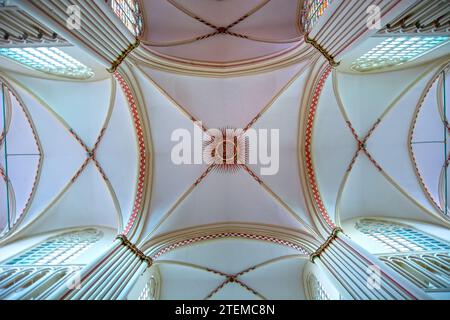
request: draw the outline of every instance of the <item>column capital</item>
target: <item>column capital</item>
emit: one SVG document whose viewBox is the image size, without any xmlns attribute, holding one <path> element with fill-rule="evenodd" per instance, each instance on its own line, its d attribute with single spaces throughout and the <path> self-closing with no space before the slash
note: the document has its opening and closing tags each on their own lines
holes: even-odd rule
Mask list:
<svg viewBox="0 0 450 320">
<path fill-rule="evenodd" d="M 314 259 L 320 257 L 320 256 L 325 249 L 331 244 L 341 231 L 342 232 L 343 232 L 342 228 L 338 227 L 335 227 L 324 243 L 314 252 L 310 255 L 310 261 L 314 263 Z"/>
<path fill-rule="evenodd" d="M 340 62 L 336 62 L 333 56 L 315 40 L 313 38 L 309 38 L 309 34 L 305 34 L 304 41 L 305 39 L 305 43 L 311 44 L 314 48 L 318 50 L 328 61 L 332 67 L 336 67 L 340 65 Z"/>
<path fill-rule="evenodd" d="M 152 258 L 147 256 L 134 244 L 130 241 L 128 239 L 124 234 L 121 234 L 116 237 L 116 239 L 120 240 L 122 245 L 123 245 L 133 252 L 133 254 L 137 256 L 140 260 L 144 261 L 147 263 L 148 267 L 151 267 L 153 263 L 153 259 Z"/>
</svg>

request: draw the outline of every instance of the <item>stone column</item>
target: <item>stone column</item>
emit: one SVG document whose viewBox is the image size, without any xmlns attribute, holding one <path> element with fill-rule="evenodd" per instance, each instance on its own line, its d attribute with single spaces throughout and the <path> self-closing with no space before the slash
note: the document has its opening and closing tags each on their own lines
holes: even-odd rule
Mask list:
<svg viewBox="0 0 450 320">
<path fill-rule="evenodd" d="M 311 256 L 311 261 L 319 264 L 329 271 L 329 272 L 347 291 L 352 298 L 358 300 L 415 300 L 430 299 L 430 297 L 422 290 L 409 282 L 374 256 L 353 242 L 344 234 L 340 228 L 335 228 L 322 246 L 315 252 Z"/>
</svg>

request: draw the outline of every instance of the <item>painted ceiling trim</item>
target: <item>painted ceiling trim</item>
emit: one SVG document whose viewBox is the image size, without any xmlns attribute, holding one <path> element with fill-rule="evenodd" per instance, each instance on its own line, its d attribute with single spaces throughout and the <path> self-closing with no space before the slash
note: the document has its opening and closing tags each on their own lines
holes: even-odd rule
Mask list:
<svg viewBox="0 0 450 320">
<path fill-rule="evenodd" d="M 170 260 L 160 260 L 156 262 L 156 265 L 177 265 L 181 266 L 195 269 L 203 271 L 217 275 L 225 278 L 220 284 L 211 291 L 208 294 L 204 299 L 205 300 L 210 299 L 221 290 L 229 283 L 235 283 L 256 296 L 263 300 L 267 300 L 267 298 L 259 292 L 244 282 L 240 277 L 262 267 L 276 263 L 284 260 L 291 259 L 307 259 L 307 257 L 300 255 L 285 255 L 264 261 L 246 268 L 238 272 L 232 274 L 230 273 L 223 272 L 217 269 L 203 266 L 192 263 Z"/>
<path fill-rule="evenodd" d="M 224 67 L 243 67 L 256 64 L 257 63 L 269 63 L 276 59 L 276 58 L 280 59 L 291 56 L 296 54 L 296 52 L 306 47 L 305 44 L 304 39 L 300 39 L 296 45 L 292 47 L 288 48 L 272 54 L 260 57 L 248 59 L 233 61 L 235 62 L 220 62 L 204 61 L 192 60 L 173 56 L 161 53 L 146 47 L 139 47 L 145 52 L 151 55 L 169 63 L 173 63 L 178 64 L 181 66 L 186 65 L 199 67 L 214 68 L 214 67 L 219 68 L 223 70 Z M 141 60 L 152 60 L 150 59 L 145 59 L 145 58 Z M 228 74 L 230 72 L 225 72 Z"/>
<path fill-rule="evenodd" d="M 274 39 L 267 39 L 239 33 L 228 30 L 237 25 L 257 12 L 270 2 L 270 0 L 264 0 L 259 4 L 243 15 L 225 27 L 220 27 L 211 22 L 206 19 L 201 17 L 173 0 L 167 0 L 170 4 L 188 16 L 213 29 L 214 31 L 188 39 L 183 39 L 167 42 L 156 42 L 145 40 L 141 40 L 144 45 L 157 47 L 174 46 L 195 42 L 221 34 L 225 34 L 258 42 L 273 43 L 289 43 L 298 42 L 304 38 L 301 36 L 296 37 L 289 39 L 282 39 L 278 40 Z"/>
<path fill-rule="evenodd" d="M 146 161 L 147 157 L 146 145 L 144 131 L 140 117 L 137 104 L 134 98 L 132 91 L 122 75 L 117 72 L 113 74 L 117 80 L 127 99 L 131 115 L 133 120 L 139 151 L 139 160 L 137 184 L 134 202 L 132 212 L 126 226 L 121 234 L 128 235 L 139 219 L 137 218 L 141 216 L 144 207 L 143 203 L 145 192 L 145 185 L 147 173 L 148 173 Z"/>
<path fill-rule="evenodd" d="M 160 256 L 168 252 L 183 246 L 190 245 L 197 242 L 217 239 L 228 238 L 241 238 L 250 239 L 275 243 L 280 245 L 287 246 L 294 249 L 298 251 L 303 255 L 308 255 L 307 251 L 300 246 L 296 244 L 289 241 L 284 240 L 269 236 L 250 234 L 252 233 L 244 233 L 226 232 L 224 233 L 212 234 L 204 236 L 201 236 L 177 242 L 162 249 L 155 253 L 152 257 L 153 260 L 157 260 Z"/>
<path fill-rule="evenodd" d="M 313 92 L 309 107 L 307 110 L 306 127 L 304 133 L 304 159 L 306 170 L 308 194 L 310 195 L 314 209 L 320 218 L 320 221 L 325 222 L 327 226 L 331 229 L 336 227 L 329 215 L 321 196 L 319 189 L 313 161 L 312 141 L 313 135 L 315 118 L 317 111 L 318 104 L 323 88 L 328 77 L 331 73 L 333 68 L 327 64 L 323 70 L 322 68 L 314 85 Z"/>
<path fill-rule="evenodd" d="M 240 238 L 271 242 L 277 244 L 287 246 L 294 249 L 307 256 L 317 248 L 321 244 L 314 236 L 298 230 L 290 230 L 286 228 L 252 223 L 216 223 L 218 224 L 203 225 L 164 234 L 151 239 L 144 239 L 138 245 L 145 254 L 155 260 L 164 254 L 175 249 L 203 241 L 209 241 L 226 238 Z"/>
<path fill-rule="evenodd" d="M 141 65 L 163 71 L 191 75 L 222 77 L 226 77 L 251 74 L 255 74 L 275 70 L 295 64 L 310 58 L 315 55 L 319 55 L 313 47 L 305 44 L 302 40 L 298 45 L 286 52 L 279 53 L 271 57 L 243 62 L 238 62 L 231 64 L 219 64 L 205 63 L 201 64 L 194 61 L 175 59 L 150 50 L 142 46 L 139 47 L 130 54 L 130 59 L 137 65 Z"/>
</svg>

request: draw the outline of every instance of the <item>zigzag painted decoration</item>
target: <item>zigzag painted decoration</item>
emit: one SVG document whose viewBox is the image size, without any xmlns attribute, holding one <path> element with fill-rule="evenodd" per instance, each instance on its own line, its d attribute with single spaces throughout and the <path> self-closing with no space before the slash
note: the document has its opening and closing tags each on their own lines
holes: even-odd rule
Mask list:
<svg viewBox="0 0 450 320">
<path fill-rule="evenodd" d="M 325 83 L 332 70 L 332 66 L 328 66 L 324 71 L 321 76 L 315 88 L 314 94 L 312 100 L 309 110 L 308 118 L 307 123 L 307 127 L 305 133 L 305 157 L 307 172 L 308 181 L 315 201 L 316 206 L 324 219 L 330 227 L 335 228 L 335 225 L 328 214 L 321 197 L 316 180 L 312 157 L 311 147 L 313 126 L 319 100 L 319 98 Z"/>
<path fill-rule="evenodd" d="M 144 187 L 146 171 L 146 149 L 144 135 L 138 110 L 132 93 L 128 85 L 121 75 L 117 72 L 115 72 L 114 75 L 121 87 L 127 99 L 130 110 L 132 116 L 136 134 L 138 142 L 139 154 L 139 165 L 137 187 L 132 213 L 126 226 L 122 234 L 127 235 L 130 231 L 135 222 L 138 215 L 142 211 L 142 206 Z"/>
</svg>

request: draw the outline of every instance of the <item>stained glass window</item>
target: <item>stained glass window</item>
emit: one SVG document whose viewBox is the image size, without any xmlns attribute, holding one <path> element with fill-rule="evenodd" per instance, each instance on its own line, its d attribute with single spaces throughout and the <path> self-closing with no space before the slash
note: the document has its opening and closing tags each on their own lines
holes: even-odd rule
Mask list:
<svg viewBox="0 0 450 320">
<path fill-rule="evenodd" d="M 365 234 L 369 237 L 381 244 L 390 252 L 406 252 L 431 251 L 450 250 L 450 245 L 412 228 L 397 224 L 383 221 L 364 219 L 359 221 L 356 225 L 357 230 Z"/>
<path fill-rule="evenodd" d="M 449 41 L 450 37 L 446 36 L 424 36 L 422 37 L 391 37 L 384 40 L 378 45 L 365 54 L 358 58 L 352 65 L 353 70 L 361 72 L 375 70 L 397 65 L 416 59 L 425 54 L 445 44 Z"/>
<path fill-rule="evenodd" d="M 325 11 L 334 0 L 305 0 L 303 10 L 302 21 L 304 28 L 305 32 L 309 32 L 313 27 L 319 18 L 323 15 Z"/>
<path fill-rule="evenodd" d="M 78 256 L 101 238 L 101 232 L 95 229 L 86 229 L 84 230 L 76 231 L 67 233 L 51 238 L 28 250 L 14 257 L 3 263 L 3 264 L 8 266 L 35 265 L 58 265 L 64 263 L 68 263 Z"/>
<path fill-rule="evenodd" d="M 143 28 L 143 20 L 141 10 L 139 6 L 139 0 L 111 0 L 111 6 L 114 12 L 120 19 L 124 24 L 135 36 L 139 36 L 142 32 Z"/>
<path fill-rule="evenodd" d="M 94 74 L 91 69 L 64 52 L 59 49 L 54 47 L 50 48 L 46 47 L 32 47 L 27 48 L 0 48 L 0 55 L 30 68 L 43 72 L 68 78 L 81 79 L 86 79 L 91 78 Z"/>
</svg>

